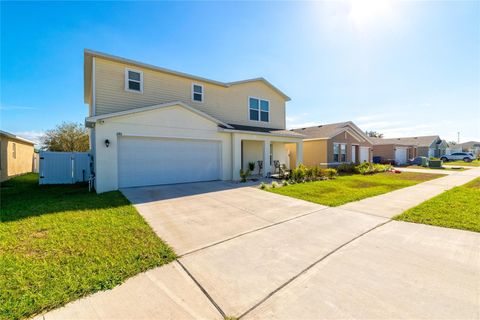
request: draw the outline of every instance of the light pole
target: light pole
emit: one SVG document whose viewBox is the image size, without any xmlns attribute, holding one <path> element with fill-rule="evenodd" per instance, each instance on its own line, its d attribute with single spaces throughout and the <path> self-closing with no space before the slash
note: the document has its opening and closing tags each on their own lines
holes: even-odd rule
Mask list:
<svg viewBox="0 0 480 320">
<path fill-rule="evenodd" d="M 458 135 L 457 141 L 459 145 L 460 143 L 460 132 L 457 132 L 457 137 Z"/>
</svg>

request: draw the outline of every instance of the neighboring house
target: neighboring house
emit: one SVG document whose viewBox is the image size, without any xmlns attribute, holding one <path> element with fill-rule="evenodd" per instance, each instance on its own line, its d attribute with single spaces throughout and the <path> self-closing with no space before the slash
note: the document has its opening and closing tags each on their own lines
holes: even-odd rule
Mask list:
<svg viewBox="0 0 480 320">
<path fill-rule="evenodd" d="M 373 153 L 374 157 L 380 156 L 385 160 L 394 160 L 399 164 L 406 163 L 405 156 L 409 159 L 417 156 L 432 157 L 439 157 L 447 153 L 448 143 L 440 138 L 439 136 L 420 136 L 416 137 L 390 138 L 387 139 L 381 138 L 374 138 L 374 151 Z"/>
<path fill-rule="evenodd" d="M 0 130 L 0 181 L 5 181 L 15 176 L 31 172 L 38 171 L 36 166 L 38 162 L 37 155 L 34 151 L 34 142 Z"/>
<path fill-rule="evenodd" d="M 374 142 L 373 149 L 373 155 L 374 159 L 379 158 L 381 163 L 394 163 L 398 165 L 405 164 L 407 163 L 409 158 L 410 159 L 417 157 L 417 146 L 409 142 L 396 139 L 372 138 L 370 139 Z"/>
<path fill-rule="evenodd" d="M 455 147 L 457 147 L 461 148 L 460 152 L 471 152 L 475 155 L 477 156 L 480 155 L 480 142 L 476 141 L 470 141 L 468 142 L 467 142 L 455 145 Z"/>
<path fill-rule="evenodd" d="M 371 162 L 372 156 L 371 148 L 372 143 L 369 137 L 360 129 L 352 121 L 338 123 L 328 124 L 304 128 L 292 129 L 291 131 L 305 136 L 303 143 L 303 163 L 307 166 L 335 167 L 342 163 L 354 163 Z M 296 160 L 297 154 L 295 146 L 290 145 L 289 151 L 290 155 L 291 167 Z"/>
<path fill-rule="evenodd" d="M 90 141 L 94 164 L 96 192 L 102 192 L 128 187 L 214 180 L 239 180 L 239 170 L 248 168 L 248 162 L 255 161 L 256 165 L 254 172 L 258 172 L 258 161 L 263 161 L 262 176 L 273 172 L 272 165 L 275 160 L 288 166 L 289 160 L 285 144 L 294 143 L 301 154 L 302 144 L 302 135 L 286 130 L 286 103 L 290 98 L 263 78 L 259 78 L 228 83 L 211 80 L 85 49 L 84 56 L 84 98 L 89 107 L 89 115 L 86 119 L 86 125 L 90 130 Z M 303 161 L 299 156 L 297 163 Z"/>
</svg>

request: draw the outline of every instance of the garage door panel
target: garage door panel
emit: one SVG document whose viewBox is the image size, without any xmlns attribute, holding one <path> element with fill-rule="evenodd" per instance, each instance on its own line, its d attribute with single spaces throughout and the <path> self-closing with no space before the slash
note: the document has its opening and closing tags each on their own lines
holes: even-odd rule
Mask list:
<svg viewBox="0 0 480 320">
<path fill-rule="evenodd" d="M 407 148 L 397 147 L 396 146 L 395 153 L 395 162 L 398 164 L 405 164 L 407 161 Z"/>
<path fill-rule="evenodd" d="M 369 162 L 369 147 L 360 147 L 360 161 L 361 163 L 365 162 Z"/>
<path fill-rule="evenodd" d="M 220 177 L 220 142 L 216 141 L 198 140 L 142 138 L 122 137 L 119 140 L 119 187 L 128 187 L 177 183 L 218 180 Z"/>
</svg>

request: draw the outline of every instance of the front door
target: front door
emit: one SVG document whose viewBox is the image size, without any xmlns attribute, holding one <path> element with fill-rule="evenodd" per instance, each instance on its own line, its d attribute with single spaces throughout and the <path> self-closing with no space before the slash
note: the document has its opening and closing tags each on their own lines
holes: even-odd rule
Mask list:
<svg viewBox="0 0 480 320">
<path fill-rule="evenodd" d="M 355 163 L 357 162 L 356 159 L 356 147 L 357 146 L 353 145 L 351 147 L 351 162 Z"/>
</svg>

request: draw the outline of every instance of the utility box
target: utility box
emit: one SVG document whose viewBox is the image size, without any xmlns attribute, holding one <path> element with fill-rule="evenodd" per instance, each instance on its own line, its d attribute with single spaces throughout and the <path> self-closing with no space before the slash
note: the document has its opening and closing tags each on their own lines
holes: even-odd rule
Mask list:
<svg viewBox="0 0 480 320">
<path fill-rule="evenodd" d="M 420 157 L 421 161 L 420 165 L 424 167 L 427 167 L 429 164 L 428 158 L 426 157 Z"/>
<path fill-rule="evenodd" d="M 442 164 L 443 164 L 442 160 L 429 160 L 428 163 L 430 168 L 442 168 Z"/>
</svg>

